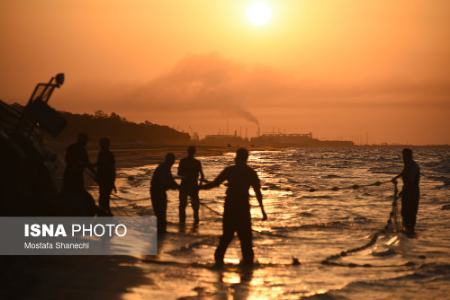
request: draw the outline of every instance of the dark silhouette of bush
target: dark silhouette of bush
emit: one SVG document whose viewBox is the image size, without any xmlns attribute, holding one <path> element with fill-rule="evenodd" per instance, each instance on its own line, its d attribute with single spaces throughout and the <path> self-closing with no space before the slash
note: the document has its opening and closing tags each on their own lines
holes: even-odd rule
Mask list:
<svg viewBox="0 0 450 300">
<path fill-rule="evenodd" d="M 162 146 L 165 145 L 183 145 L 189 143 L 190 137 L 188 133 L 180 132 L 170 127 L 154 124 L 148 121 L 141 123 L 137 123 L 129 121 L 114 112 L 109 115 L 102 111 L 98 111 L 93 114 L 77 114 L 66 112 L 62 112 L 67 122 L 67 126 L 60 136 L 56 140 L 62 142 L 74 141 L 79 132 L 83 132 L 88 134 L 92 142 L 102 137 L 110 137 L 115 145 L 122 144 L 139 146 L 140 145 Z"/>
</svg>

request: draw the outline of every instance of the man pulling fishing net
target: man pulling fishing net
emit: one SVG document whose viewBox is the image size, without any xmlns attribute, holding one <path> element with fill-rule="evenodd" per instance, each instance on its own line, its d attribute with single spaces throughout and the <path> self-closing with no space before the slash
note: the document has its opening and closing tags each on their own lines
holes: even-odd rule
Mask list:
<svg viewBox="0 0 450 300">
<path fill-rule="evenodd" d="M 215 180 L 210 183 L 200 186 L 200 189 L 210 189 L 219 186 L 223 181 L 228 181 L 223 218 L 223 232 L 218 246 L 215 252 L 215 260 L 216 266 L 222 266 L 225 253 L 236 232 L 240 240 L 243 259 L 241 264 L 249 266 L 253 264 L 254 254 L 253 250 L 251 220 L 249 197 L 249 187 L 253 188 L 261 209 L 264 221 L 268 218 L 263 206 L 260 182 L 257 174 L 252 168 L 247 165 L 247 161 L 249 154 L 246 149 L 241 148 L 236 151 L 235 165 L 226 168 L 219 174 Z"/>
<path fill-rule="evenodd" d="M 418 210 L 420 194 L 419 184 L 420 180 L 420 169 L 417 163 L 413 159 L 413 154 L 411 149 L 405 148 L 402 152 L 404 167 L 401 173 L 392 179 L 392 183 L 397 183 L 397 179 L 401 177 L 403 182 L 403 190 L 400 192 L 402 208 L 401 206 L 401 212 L 403 223 L 403 229 L 405 234 L 412 237 L 415 233 L 416 218 Z"/>
</svg>

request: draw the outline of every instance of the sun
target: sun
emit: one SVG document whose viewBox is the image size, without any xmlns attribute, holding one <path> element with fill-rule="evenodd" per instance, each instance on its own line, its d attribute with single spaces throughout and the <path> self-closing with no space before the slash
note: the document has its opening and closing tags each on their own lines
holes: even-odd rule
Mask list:
<svg viewBox="0 0 450 300">
<path fill-rule="evenodd" d="M 264 2 L 254 2 L 247 7 L 246 12 L 247 18 L 250 23 L 255 26 L 263 26 L 269 23 L 272 18 L 272 10 L 271 6 Z"/>
</svg>

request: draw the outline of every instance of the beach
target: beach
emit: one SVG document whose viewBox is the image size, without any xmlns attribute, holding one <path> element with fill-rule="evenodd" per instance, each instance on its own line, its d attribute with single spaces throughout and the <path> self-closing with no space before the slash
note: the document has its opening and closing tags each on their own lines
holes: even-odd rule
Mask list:
<svg viewBox="0 0 450 300">
<path fill-rule="evenodd" d="M 389 232 L 379 237 L 373 246 L 336 260 L 337 266 L 322 263 L 326 258 L 366 243 L 374 232 L 385 226 L 391 208 L 393 189 L 392 184 L 384 183 L 402 168 L 398 147 L 356 148 L 344 149 L 291 149 L 252 152 L 249 164 L 256 169 L 262 181 L 264 200 L 269 220 L 263 223 L 255 198 L 251 200 L 254 232 L 254 245 L 257 263 L 253 269 L 239 268 L 240 250 L 238 242 L 234 240 L 226 256 L 224 270 L 213 269 L 213 255 L 221 230 L 221 218 L 224 196 L 224 187 L 201 193 L 202 204 L 200 215 L 201 221 L 198 227 L 192 225 L 192 210 L 187 207 L 187 224 L 183 227 L 178 226 L 178 196 L 176 191 L 169 192 L 168 233 L 158 244 L 159 255 L 150 257 L 93 256 L 85 257 L 18 257 L 16 264 L 28 267 L 20 269 L 22 281 L 31 283 L 23 292 L 33 295 L 31 299 L 60 299 L 62 294 L 67 299 L 85 298 L 90 299 L 206 299 L 210 298 L 261 299 L 361 299 L 384 299 L 394 295 L 396 299 L 444 299 L 449 292 L 450 268 L 450 241 L 447 234 L 449 210 L 445 209 L 449 202 L 449 148 L 416 148 L 417 160 L 422 168 L 421 197 L 416 238 L 410 239 L 399 233 Z M 130 216 L 152 214 L 148 193 L 150 176 L 157 164 L 146 161 L 151 154 L 143 152 L 144 164 L 118 168 L 118 197 L 112 199 L 113 214 Z M 232 163 L 233 153 L 226 152 L 222 155 L 200 155 L 207 179 L 213 179 L 223 167 Z M 96 188 L 93 184 L 89 189 L 96 197 Z M 384 184 L 370 185 L 378 181 Z"/>
</svg>

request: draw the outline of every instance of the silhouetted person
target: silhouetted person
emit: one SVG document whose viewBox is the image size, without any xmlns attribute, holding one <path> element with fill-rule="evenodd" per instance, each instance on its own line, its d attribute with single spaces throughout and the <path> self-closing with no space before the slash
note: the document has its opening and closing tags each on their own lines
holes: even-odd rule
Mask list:
<svg viewBox="0 0 450 300">
<path fill-rule="evenodd" d="M 83 172 L 86 167 L 92 169 L 92 165 L 89 160 L 88 154 L 86 148 L 88 141 L 88 135 L 82 133 L 77 136 L 77 141 L 69 146 L 66 151 L 65 160 L 66 164 L 63 177 L 63 191 L 72 194 L 80 194 L 85 192 Z"/>
<path fill-rule="evenodd" d="M 190 197 L 191 203 L 193 209 L 194 219 L 194 223 L 197 224 L 199 223 L 199 208 L 200 204 L 199 199 L 199 192 L 198 188 L 199 182 L 199 176 L 201 181 L 205 180 L 202 168 L 201 162 L 195 158 L 196 148 L 193 146 L 189 146 L 187 150 L 188 156 L 180 160 L 178 171 L 178 175 L 181 176 L 181 181 L 179 195 L 179 220 L 180 224 L 184 224 L 186 216 L 185 210 L 187 205 L 188 197 Z"/>
<path fill-rule="evenodd" d="M 99 205 L 102 210 L 108 215 L 112 215 L 110 207 L 110 196 L 113 189 L 115 189 L 115 185 L 116 171 L 114 154 L 110 150 L 110 140 L 107 138 L 101 138 L 99 142 L 100 150 L 98 154 L 97 165 L 97 179 L 99 186 Z"/>
<path fill-rule="evenodd" d="M 158 233 L 165 233 L 167 224 L 166 218 L 167 204 L 167 196 L 166 192 L 170 189 L 176 189 L 180 186 L 175 182 L 171 172 L 171 168 L 175 161 L 175 157 L 173 153 L 169 153 L 165 155 L 165 160 L 157 167 L 152 176 L 150 190 L 152 207 L 157 218 L 158 228 Z"/>
<path fill-rule="evenodd" d="M 402 206 L 401 211 L 403 222 L 403 227 L 406 234 L 414 235 L 415 230 L 416 218 L 418 209 L 420 194 L 419 184 L 420 180 L 420 169 L 417 163 L 413 159 L 412 149 L 405 148 L 402 152 L 404 167 L 401 173 L 393 178 L 392 180 L 395 184 L 400 176 L 403 182 L 403 186 L 402 190 L 400 194 L 402 198 L 401 199 Z"/>
<path fill-rule="evenodd" d="M 218 246 L 215 252 L 215 261 L 217 266 L 223 265 L 223 261 L 226 250 L 233 238 L 236 231 L 240 240 L 243 259 L 241 263 L 245 265 L 252 265 L 254 257 L 252 238 L 251 217 L 249 199 L 249 188 L 253 187 L 263 215 L 263 220 L 267 219 L 262 200 L 263 199 L 261 191 L 260 182 L 256 172 L 252 168 L 247 165 L 248 152 L 245 148 L 241 148 L 236 151 L 235 165 L 225 168 L 214 181 L 200 187 L 200 189 L 208 189 L 219 186 L 224 181 L 228 182 L 224 207 L 223 224 L 223 232 Z"/>
</svg>

